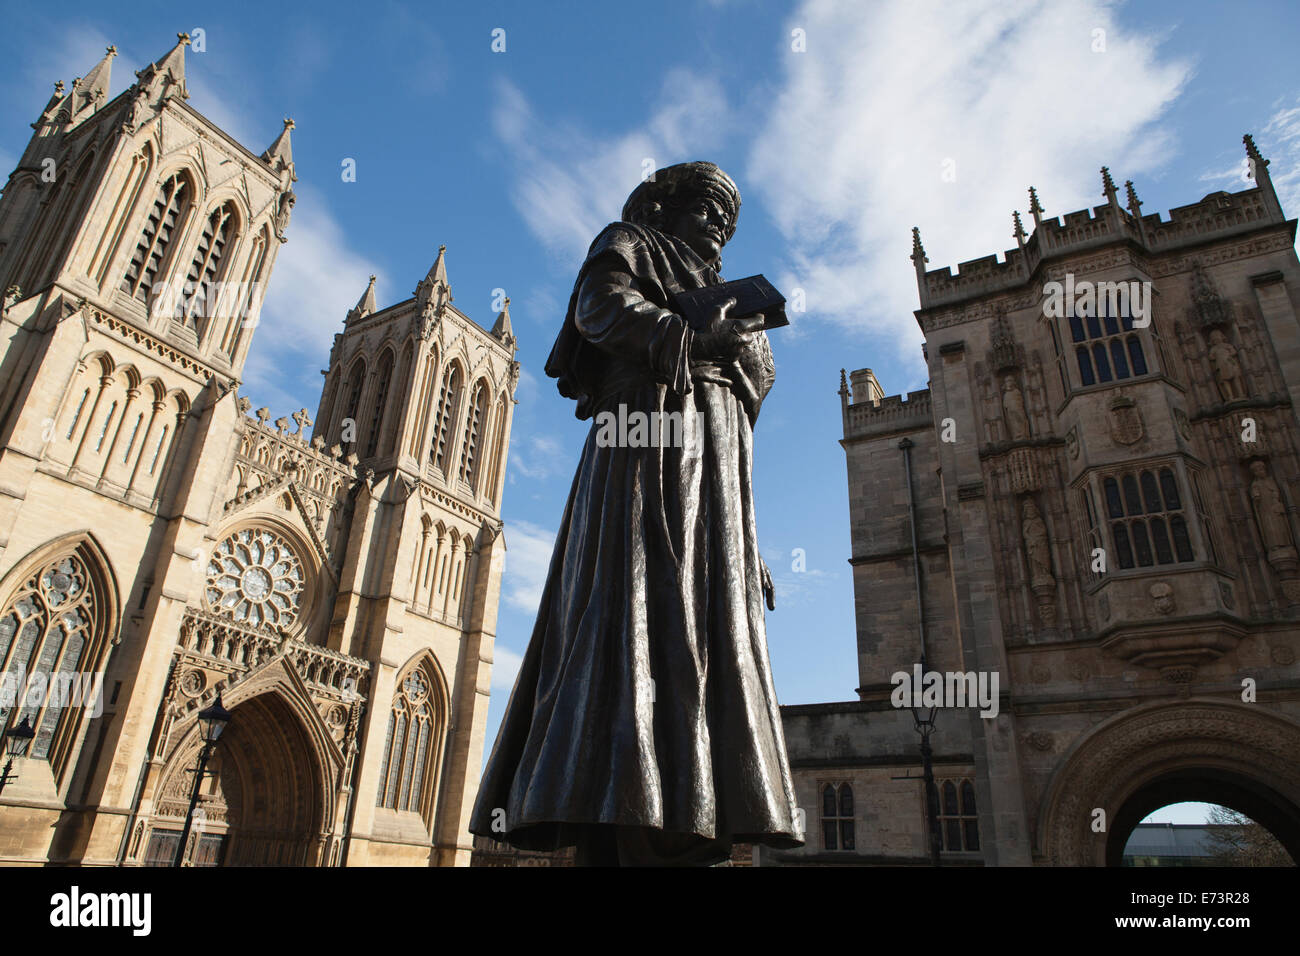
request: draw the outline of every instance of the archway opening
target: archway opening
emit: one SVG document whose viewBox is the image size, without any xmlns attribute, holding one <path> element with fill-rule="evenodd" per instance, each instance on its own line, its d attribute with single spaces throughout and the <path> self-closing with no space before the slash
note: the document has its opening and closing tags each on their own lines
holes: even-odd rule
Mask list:
<svg viewBox="0 0 1300 956">
<path fill-rule="evenodd" d="M 1215 865 L 1294 865 L 1300 858 L 1300 809 L 1261 782 L 1227 771 L 1216 769 L 1185 769 L 1158 776 L 1130 795 L 1109 825 L 1106 849 L 1107 866 L 1124 866 L 1126 848 L 1131 846 L 1130 861 L 1158 862 L 1162 856 L 1166 866 L 1180 854 L 1209 855 Z M 1185 846 L 1174 850 L 1171 838 L 1157 841 L 1171 846 L 1166 854 L 1151 851 L 1157 848 L 1137 844 L 1135 834 L 1140 824 L 1162 808 L 1189 802 L 1217 806 L 1223 813 L 1207 814 L 1204 832 L 1180 835 Z M 1285 853 L 1281 859 L 1267 853 L 1269 835 Z M 1263 829 L 1264 833 L 1247 830 L 1251 824 Z M 1242 828 L 1236 832 L 1225 827 Z"/>
<path fill-rule="evenodd" d="M 323 814 L 322 775 L 310 740 L 299 718 L 279 695 L 268 691 L 238 704 L 209 764 L 210 774 L 203 782 L 185 858 L 192 866 L 277 866 L 318 865 Z M 167 787 L 172 798 L 152 832 L 146 863 L 167 866 L 174 857 L 183 819 L 165 820 L 165 816 L 183 817 L 185 811 L 178 801 L 183 788 L 187 803 L 194 776 L 185 772 L 185 785 Z M 181 773 L 197 764 L 198 741 L 195 737 L 172 773 Z"/>
</svg>

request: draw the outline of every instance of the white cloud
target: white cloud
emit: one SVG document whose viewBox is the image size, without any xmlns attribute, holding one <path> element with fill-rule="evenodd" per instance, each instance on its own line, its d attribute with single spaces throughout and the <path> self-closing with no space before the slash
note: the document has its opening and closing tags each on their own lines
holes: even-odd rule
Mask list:
<svg viewBox="0 0 1300 956">
<path fill-rule="evenodd" d="M 523 659 L 521 655 L 497 643 L 494 649 L 494 658 L 490 689 L 508 692 L 512 690 Z"/>
<path fill-rule="evenodd" d="M 536 614 L 541 599 L 554 546 L 555 533 L 526 521 L 510 521 L 506 531 L 507 550 L 503 580 L 503 592 L 506 602 L 512 607 L 530 614 Z"/>
<path fill-rule="evenodd" d="M 560 443 L 552 437 L 545 435 L 530 435 L 521 441 L 512 443 L 509 461 L 509 468 L 532 480 L 543 480 L 556 472 L 558 466 L 564 463 L 572 464 Z"/>
<path fill-rule="evenodd" d="M 1050 216 L 1102 203 L 1098 168 L 1108 164 L 1119 182 L 1158 167 L 1171 142 L 1157 121 L 1189 77 L 1189 66 L 1160 59 L 1157 38 L 1121 27 L 1110 4 L 1095 0 L 1052 3 L 998 0 L 957 4 L 894 2 L 867 5 L 807 0 L 788 22 L 807 31 L 807 53 L 786 52 L 783 83 L 754 142 L 747 176 L 789 244 L 790 267 L 780 284 L 806 289 L 809 314 L 865 327 L 896 340 L 902 353 L 912 358 L 921 338 L 911 314 L 919 302 L 909 261 L 911 226 L 920 226 L 932 269 L 1012 247 L 1011 210 L 1018 208 L 1027 224 L 1027 186 L 1035 185 Z M 1093 52 L 1095 30 L 1105 30 L 1105 52 Z M 941 178 L 950 159 L 956 180 Z"/>
<path fill-rule="evenodd" d="M 721 142 L 729 126 L 726 97 L 718 80 L 682 69 L 671 69 L 665 76 L 660 95 L 654 100 L 662 105 L 642 125 L 610 138 L 599 138 L 576 125 L 549 117 L 540 121 L 520 88 L 501 80 L 492 121 L 497 135 L 507 148 L 514 168 L 513 202 L 534 235 L 554 254 L 579 262 L 600 228 L 619 217 L 623 202 L 645 173 L 669 164 L 692 159 Z"/>
<path fill-rule="evenodd" d="M 1268 171 L 1284 212 L 1293 218 L 1300 210 L 1300 98 L 1288 106 L 1279 106 L 1257 139 L 1257 144 L 1265 157 L 1270 161 Z"/>
</svg>

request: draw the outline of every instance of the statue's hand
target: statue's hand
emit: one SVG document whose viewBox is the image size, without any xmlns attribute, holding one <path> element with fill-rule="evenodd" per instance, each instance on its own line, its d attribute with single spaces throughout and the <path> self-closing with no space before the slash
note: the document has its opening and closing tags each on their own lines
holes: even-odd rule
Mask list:
<svg viewBox="0 0 1300 956">
<path fill-rule="evenodd" d="M 775 593 L 773 580 L 770 572 L 765 562 L 760 555 L 761 575 L 761 584 L 768 609 L 774 611 L 775 607 L 774 598 Z"/>
<path fill-rule="evenodd" d="M 695 333 L 691 348 L 691 358 L 732 360 L 739 356 L 752 339 L 752 333 L 762 328 L 764 318 L 762 313 L 740 319 L 728 318 L 727 313 L 737 303 L 733 297 L 720 304 L 712 316 L 707 329 Z"/>
</svg>

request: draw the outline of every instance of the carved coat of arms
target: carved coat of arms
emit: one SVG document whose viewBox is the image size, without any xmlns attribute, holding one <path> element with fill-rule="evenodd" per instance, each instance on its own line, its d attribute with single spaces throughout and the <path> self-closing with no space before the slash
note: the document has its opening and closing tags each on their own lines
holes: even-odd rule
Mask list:
<svg viewBox="0 0 1300 956">
<path fill-rule="evenodd" d="M 1144 435 L 1144 425 L 1136 402 L 1129 398 L 1122 397 L 1113 400 L 1110 407 L 1109 426 L 1110 435 L 1117 444 L 1128 446 L 1137 443 Z"/>
</svg>

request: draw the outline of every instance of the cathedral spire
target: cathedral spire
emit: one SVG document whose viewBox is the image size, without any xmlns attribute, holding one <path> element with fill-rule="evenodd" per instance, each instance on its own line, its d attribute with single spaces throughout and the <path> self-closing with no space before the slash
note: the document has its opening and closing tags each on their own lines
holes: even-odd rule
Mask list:
<svg viewBox="0 0 1300 956">
<path fill-rule="evenodd" d="M 445 259 L 446 245 L 440 245 L 436 259 L 425 278 L 416 286 L 415 295 L 422 311 L 431 302 L 435 310 L 441 311 L 445 305 L 453 300 L 447 274 Z"/>
<path fill-rule="evenodd" d="M 111 76 L 112 59 L 118 54 L 115 46 L 111 45 L 106 48 L 105 56 L 86 75 L 75 82 L 72 91 L 71 113 L 74 121 L 84 116 L 93 114 L 108 98 Z"/>
<path fill-rule="evenodd" d="M 1013 213 L 1013 236 L 1017 241 L 1019 249 L 1023 250 L 1025 246 L 1026 235 L 1024 230 L 1019 211 L 1015 210 Z"/>
<path fill-rule="evenodd" d="M 282 188 L 287 188 L 289 181 L 296 181 L 292 152 L 290 132 L 295 128 L 294 120 L 286 117 L 283 122 L 283 129 L 274 141 L 262 155 L 262 160 L 272 167 L 285 181 Z"/>
<path fill-rule="evenodd" d="M 44 126 L 53 122 L 66 98 L 65 85 L 62 80 L 58 80 L 54 85 L 55 92 L 47 104 L 38 120 L 30 126 L 34 129 L 40 129 Z"/>
<path fill-rule="evenodd" d="M 165 81 L 167 90 L 175 88 L 182 99 L 188 99 L 185 78 L 185 59 L 184 48 L 190 44 L 189 33 L 177 33 L 177 44 L 161 58 L 136 74 L 142 86 L 148 86 L 156 80 Z"/>
<path fill-rule="evenodd" d="M 367 288 L 358 301 L 355 307 L 348 313 L 346 321 L 350 322 L 356 319 L 360 319 L 377 311 L 375 291 L 376 274 L 370 274 Z"/>
<path fill-rule="evenodd" d="M 512 344 L 514 339 L 509 310 L 510 298 L 505 296 L 502 310 L 497 317 L 491 330 L 492 334 L 507 344 Z"/>
</svg>

